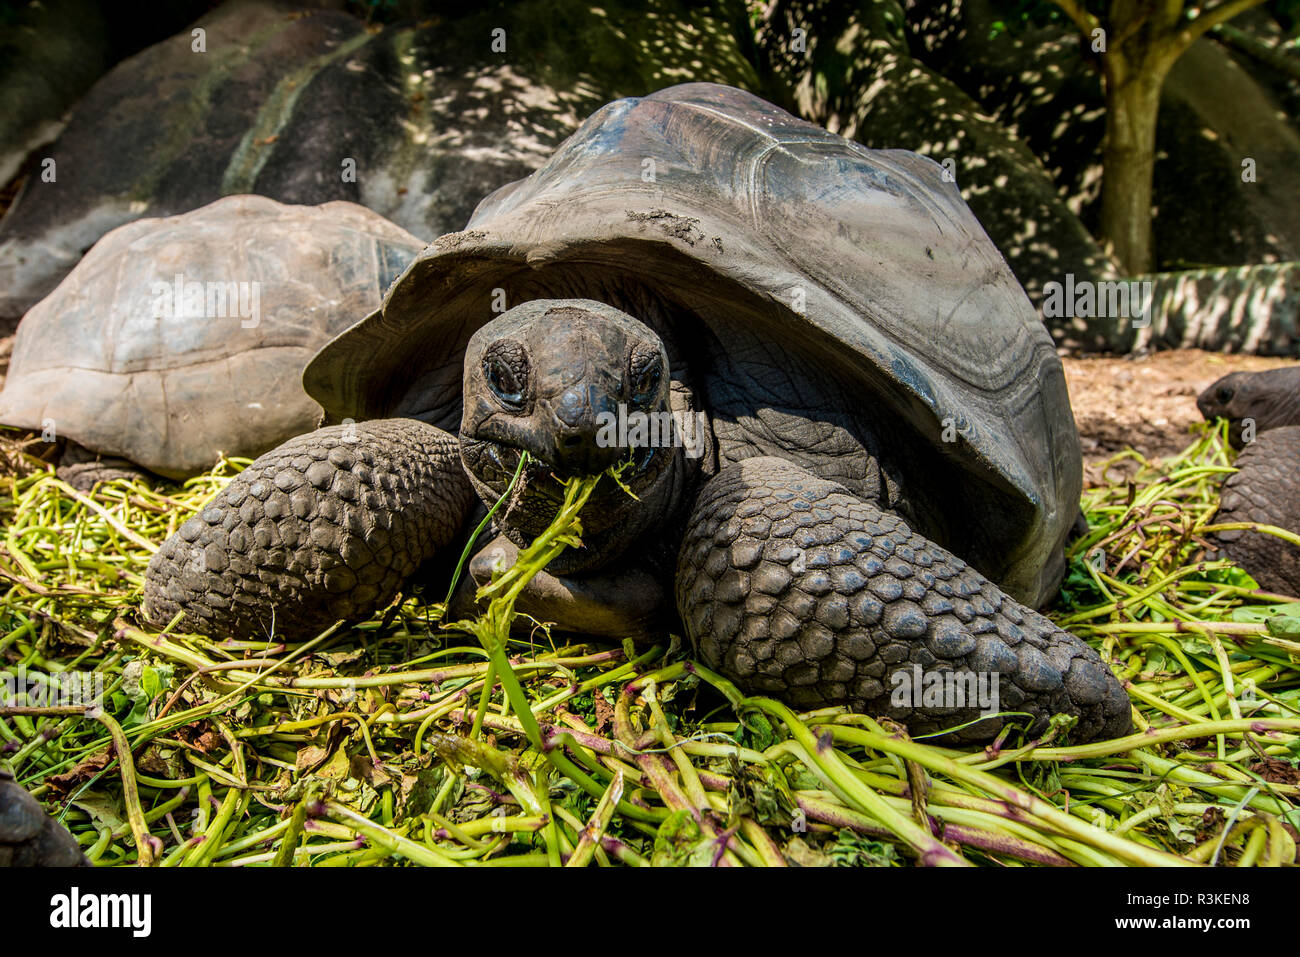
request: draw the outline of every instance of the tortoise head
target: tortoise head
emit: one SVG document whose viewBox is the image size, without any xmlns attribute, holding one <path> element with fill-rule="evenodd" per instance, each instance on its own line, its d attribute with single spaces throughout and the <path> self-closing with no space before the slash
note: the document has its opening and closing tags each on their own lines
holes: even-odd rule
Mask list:
<svg viewBox="0 0 1300 957">
<path fill-rule="evenodd" d="M 462 461 L 481 498 L 490 505 L 506 490 L 524 451 L 530 456 L 520 492 L 508 507 L 505 531 L 522 542 L 543 531 L 563 497 L 563 479 L 598 474 L 628 461 L 619 478 L 636 500 L 614 482 L 601 482 L 584 513 L 584 542 L 590 547 L 606 532 L 626 531 L 636 512 L 663 496 L 672 461 L 681 455 L 669 431 L 620 428 L 620 423 L 643 421 L 671 424 L 670 373 L 664 342 L 648 325 L 608 305 L 590 300 L 534 300 L 510 310 L 477 331 L 467 345 L 463 377 L 463 410 L 460 434 Z"/>
<path fill-rule="evenodd" d="M 1236 448 L 1242 448 L 1244 420 L 1253 420 L 1255 432 L 1281 426 L 1300 424 L 1300 367 L 1288 367 L 1262 372 L 1234 372 L 1219 379 L 1201 393 L 1197 400 L 1197 406 L 1207 420 L 1223 418 L 1230 420 L 1229 442 Z"/>
</svg>

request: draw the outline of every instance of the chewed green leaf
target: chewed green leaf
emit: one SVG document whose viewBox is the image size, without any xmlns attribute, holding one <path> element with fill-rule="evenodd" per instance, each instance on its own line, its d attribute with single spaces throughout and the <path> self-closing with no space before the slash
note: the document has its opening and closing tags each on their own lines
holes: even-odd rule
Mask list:
<svg viewBox="0 0 1300 957">
<path fill-rule="evenodd" d="M 1289 639 L 1300 639 L 1300 617 L 1288 616 L 1278 616 L 1267 619 L 1266 624 L 1269 634 L 1275 637 Z"/>
<path fill-rule="evenodd" d="M 1231 620 L 1241 622 L 1264 622 L 1271 618 L 1281 616 L 1300 617 L 1300 602 L 1292 603 L 1246 606 L 1239 607 L 1232 611 Z"/>
<path fill-rule="evenodd" d="M 1226 568 L 1208 569 L 1188 576 L 1190 580 L 1198 580 L 1228 585 L 1256 591 L 1260 586 L 1245 570 L 1235 566 Z"/>
</svg>

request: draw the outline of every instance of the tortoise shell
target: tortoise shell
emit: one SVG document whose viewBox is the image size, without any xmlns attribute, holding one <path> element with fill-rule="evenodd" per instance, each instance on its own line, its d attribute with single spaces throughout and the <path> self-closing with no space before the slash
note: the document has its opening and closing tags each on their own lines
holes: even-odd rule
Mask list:
<svg viewBox="0 0 1300 957">
<path fill-rule="evenodd" d="M 184 477 L 211 467 L 220 453 L 253 457 L 314 426 L 320 412 L 301 389 L 301 367 L 322 345 L 372 308 L 425 244 L 373 212 L 345 201 L 313 206 L 284 205 L 260 196 L 238 195 L 171 218 L 139 220 L 112 231 L 96 243 L 64 281 L 26 314 L 18 329 L 10 369 L 0 396 L 0 422 L 69 438 L 99 453 L 125 458 L 165 476 Z"/>
<path fill-rule="evenodd" d="M 389 290 L 380 309 L 327 345 L 304 372 L 304 385 L 332 421 L 407 414 L 455 431 L 461 408 L 461 366 L 468 336 L 507 307 L 533 298 L 587 298 L 610 303 L 644 320 L 646 311 L 676 314 L 676 337 L 709 336 L 716 365 L 739 336 L 758 337 L 811 360 L 800 366 L 844 370 L 862 398 L 855 412 L 868 422 L 888 420 L 919 453 L 909 481 L 927 485 L 961 535 L 948 545 L 1020 600 L 1039 605 L 1056 588 L 1063 568 L 1060 547 L 1076 516 L 1081 485 L 1080 451 L 1061 366 L 1051 339 L 1006 263 L 939 165 L 907 151 L 867 149 L 792 116 L 751 94 L 712 84 L 688 84 L 607 105 L 589 118 L 534 175 L 494 192 L 479 205 L 465 230 L 436 239 Z"/>
</svg>

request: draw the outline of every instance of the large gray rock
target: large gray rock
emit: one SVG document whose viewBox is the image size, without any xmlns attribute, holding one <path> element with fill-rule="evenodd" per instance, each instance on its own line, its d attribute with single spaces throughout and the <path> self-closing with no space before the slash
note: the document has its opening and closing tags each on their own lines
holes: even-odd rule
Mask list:
<svg viewBox="0 0 1300 957">
<path fill-rule="evenodd" d="M 1185 346 L 1296 354 L 1292 284 L 1300 237 L 1300 137 L 1288 103 L 1296 85 L 1288 73 L 1228 52 L 1217 40 L 1205 38 L 1192 45 L 1166 78 L 1160 110 L 1154 183 L 1154 237 L 1160 274 L 1154 277 L 1157 297 L 1150 327 L 1100 320 L 1046 320 L 1059 346 L 1108 351 Z M 1105 106 L 1096 56 L 1071 24 L 1060 20 L 1019 22 L 993 0 L 906 0 L 909 48 L 977 101 L 1003 128 L 1013 130 L 1038 156 L 1085 226 L 1095 230 L 1099 222 Z M 1232 22 L 1267 35 L 1268 19 L 1261 13 Z M 1254 183 L 1243 180 L 1243 159 L 1254 160 Z M 1277 268 L 1249 268 L 1260 263 L 1282 262 Z M 1063 282 L 1065 271 L 1045 279 Z"/>
<path fill-rule="evenodd" d="M 1173 66 L 1163 90 L 1159 128 L 1159 154 L 1155 177 L 1155 238 L 1161 262 L 1169 267 L 1300 260 L 1300 128 L 1287 119 L 1281 103 L 1246 71 L 1222 45 L 1207 39 L 1195 43 Z M 1250 161 L 1252 181 L 1243 180 L 1243 161 Z"/>
<path fill-rule="evenodd" d="M 111 54 L 106 22 L 95 0 L 50 0 L 41 4 L 29 4 L 0 13 L 4 29 L 0 36 L 0 184 L 9 182 L 19 170 L 29 151 L 55 137 L 62 126 L 63 116 L 81 94 L 108 68 Z"/>
<path fill-rule="evenodd" d="M 7 183 L 17 174 L 31 151 L 52 141 L 62 129 L 72 106 L 115 62 L 174 32 L 210 5 L 206 0 L 134 0 L 128 5 L 107 0 L 32 0 L 0 6 L 0 133 L 0 184 Z"/>
<path fill-rule="evenodd" d="M 1228 267 L 1159 274 L 1148 278 L 1152 281 L 1154 306 L 1151 325 L 1133 331 L 1133 339 L 1117 343 L 1124 351 L 1154 348 L 1197 348 L 1214 351 L 1254 353 L 1266 355 L 1300 356 L 1300 263 L 1292 262 L 1248 267 Z"/>
<path fill-rule="evenodd" d="M 222 189 L 225 170 L 243 143 L 246 123 L 258 117 L 269 93 L 298 67 L 337 48 L 350 32 L 363 33 L 354 18 L 338 12 L 319 13 L 293 20 L 275 3 L 229 3 L 203 19 L 207 52 L 194 52 L 189 30 L 149 48 L 115 67 L 81 100 L 68 125 L 47 155 L 55 163 L 52 183 L 40 175 L 31 175 L 0 226 L 0 320 L 11 324 L 52 289 L 98 239 L 112 229 L 143 216 L 165 216 L 197 208 L 239 188 Z"/>
<path fill-rule="evenodd" d="M 589 3 L 531 0 L 412 23 L 370 27 L 338 11 L 293 12 L 272 0 L 230 0 L 193 24 L 206 30 L 206 52 L 194 52 L 189 28 L 120 64 L 90 90 L 49 155 L 56 160 L 57 181 L 30 179 L 0 227 L 0 321 L 12 322 L 55 286 L 89 246 L 110 229 L 143 216 L 170 215 L 199 207 L 223 195 L 251 192 L 306 205 L 341 199 L 362 203 L 418 235 L 433 236 L 460 228 L 484 194 L 533 170 L 597 105 L 619 96 L 643 94 L 684 79 L 707 79 L 751 88 L 758 82 L 742 48 L 743 4 L 730 0 L 699 6 L 679 1 Z"/>
<path fill-rule="evenodd" d="M 1080 352 L 1137 352 L 1158 349 L 1193 349 L 1300 357 L 1300 262 L 1165 272 L 1114 281 L 1089 282 L 1070 279 L 1054 283 L 1043 297 L 1042 310 L 1058 346 Z"/>
<path fill-rule="evenodd" d="M 1100 147 L 1104 126 L 1104 102 L 1095 58 L 1071 24 L 1059 21 L 1018 23 L 997 0 L 902 0 L 906 10 L 906 30 L 912 54 L 955 84 L 1005 129 L 1013 130 L 1042 163 L 1075 213 L 1091 215 L 1100 193 Z"/>
</svg>

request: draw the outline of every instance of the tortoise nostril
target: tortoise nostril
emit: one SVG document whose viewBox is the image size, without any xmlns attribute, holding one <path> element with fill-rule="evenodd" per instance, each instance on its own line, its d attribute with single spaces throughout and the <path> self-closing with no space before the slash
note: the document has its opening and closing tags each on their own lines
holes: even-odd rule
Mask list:
<svg viewBox="0 0 1300 957">
<path fill-rule="evenodd" d="M 575 449 L 583 443 L 583 437 L 578 434 L 572 434 L 563 439 L 563 446 L 568 449 Z"/>
</svg>

